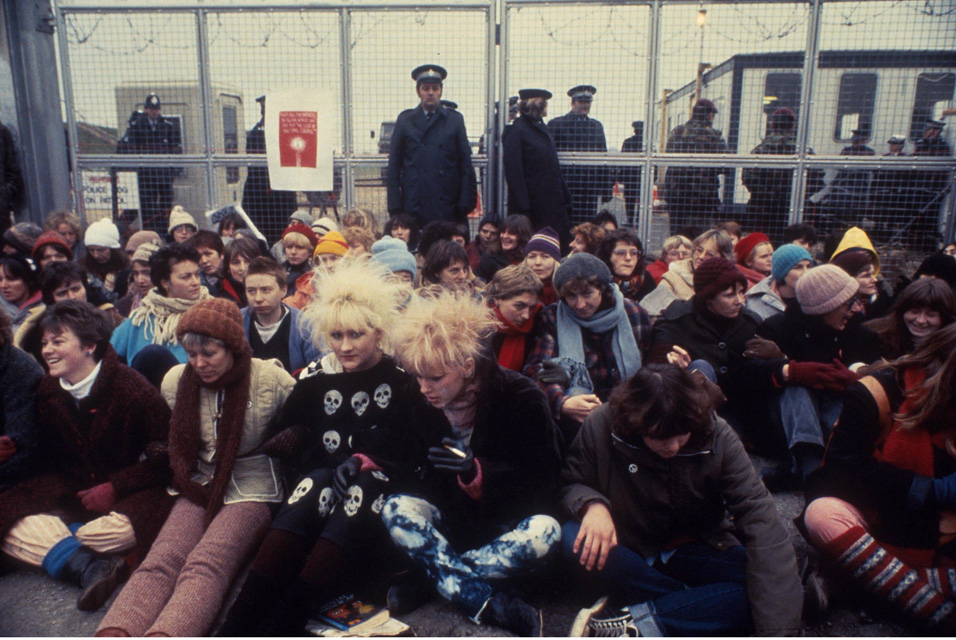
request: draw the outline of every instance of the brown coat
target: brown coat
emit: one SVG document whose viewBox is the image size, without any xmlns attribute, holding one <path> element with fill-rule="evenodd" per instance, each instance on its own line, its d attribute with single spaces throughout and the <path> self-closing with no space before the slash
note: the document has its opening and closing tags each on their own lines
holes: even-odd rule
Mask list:
<svg viewBox="0 0 956 640">
<path fill-rule="evenodd" d="M 102 361 L 102 367 L 89 396 L 78 403 L 60 386 L 59 379 L 48 376 L 40 383 L 37 392 L 37 409 L 41 443 L 36 463 L 42 466 L 42 475 L 19 484 L 4 492 L 0 504 L 0 534 L 25 515 L 54 511 L 67 515 L 71 521 L 89 521 L 102 514 L 87 511 L 76 496 L 77 492 L 111 481 L 117 498 L 112 510 L 128 516 L 133 524 L 140 552 L 144 554 L 164 522 L 172 503 L 166 491 L 170 476 L 165 446 L 171 412 L 159 392 L 139 373 L 120 363 L 114 350 L 110 346 Z"/>
<path fill-rule="evenodd" d="M 566 458 L 562 479 L 565 485 L 561 492 L 563 507 L 577 519 L 586 503 L 596 500 L 608 505 L 612 513 L 619 543 L 648 558 L 672 542 L 685 537 L 697 539 L 721 551 L 742 543 L 747 553 L 747 588 L 756 630 L 761 635 L 797 634 L 800 630 L 803 595 L 792 544 L 770 496 L 755 471 L 736 434 L 723 419 L 715 417 L 711 432 L 695 447 L 692 440 L 676 457 L 668 461 L 644 447 L 631 446 L 611 433 L 610 406 L 606 404 L 593 411 L 585 421 Z"/>
</svg>

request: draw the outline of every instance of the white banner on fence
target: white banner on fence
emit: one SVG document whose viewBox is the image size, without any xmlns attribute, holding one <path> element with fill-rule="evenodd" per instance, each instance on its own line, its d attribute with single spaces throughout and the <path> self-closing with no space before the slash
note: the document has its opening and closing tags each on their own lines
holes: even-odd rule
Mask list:
<svg viewBox="0 0 956 640">
<path fill-rule="evenodd" d="M 333 187 L 333 159 L 332 128 L 333 114 L 327 112 L 333 103 L 317 91 L 293 91 L 271 92 L 266 95 L 265 133 L 270 182 L 273 190 L 308 191 L 331 191 Z"/>
</svg>

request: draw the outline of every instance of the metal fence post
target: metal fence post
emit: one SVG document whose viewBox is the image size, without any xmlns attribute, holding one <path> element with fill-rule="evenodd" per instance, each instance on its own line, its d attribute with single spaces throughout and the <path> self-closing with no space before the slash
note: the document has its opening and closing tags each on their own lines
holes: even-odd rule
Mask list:
<svg viewBox="0 0 956 640">
<path fill-rule="evenodd" d="M 809 0 L 810 10 L 806 50 L 802 75 L 800 105 L 797 134 L 797 166 L 792 179 L 789 223 L 792 224 L 803 220 L 804 206 L 804 191 L 806 183 L 805 165 L 809 135 L 809 126 L 810 116 L 813 109 L 813 81 L 819 50 L 820 15 L 823 7 L 823 0 Z"/>
<path fill-rule="evenodd" d="M 506 67 L 508 52 L 509 32 L 508 28 L 509 10 L 507 0 L 500 0 L 501 12 L 499 18 L 499 41 L 497 53 L 498 66 L 499 104 L 498 114 L 494 124 L 494 142 L 496 147 L 500 147 L 500 136 L 508 120 L 508 112 L 505 107 L 511 88 L 507 86 L 507 76 Z M 491 167 L 498 175 L 497 186 L 497 212 L 500 220 L 504 218 L 507 206 L 507 188 L 504 170 L 503 162 L 499 162 Z M 499 150 L 499 157 L 503 157 L 503 150 Z"/>
<path fill-rule="evenodd" d="M 639 202 L 639 213 L 637 223 L 637 233 L 646 249 L 649 245 L 651 223 L 654 199 L 653 195 L 654 183 L 652 156 L 652 136 L 656 128 L 655 98 L 657 90 L 657 77 L 659 62 L 659 38 L 661 11 L 661 0 L 654 0 L 650 6 L 651 15 L 649 20 L 650 34 L 648 45 L 648 59 L 650 63 L 645 96 L 646 106 L 646 123 L 644 128 L 643 165 L 643 170 L 641 178 L 641 196 Z"/>
<path fill-rule="evenodd" d="M 197 26 L 198 69 L 202 102 L 203 123 L 202 124 L 204 148 L 207 194 L 207 207 L 212 208 L 218 204 L 218 183 L 216 179 L 213 157 L 215 150 L 215 142 L 213 134 L 213 95 L 209 75 L 211 67 L 208 46 L 208 37 L 206 20 L 207 12 L 201 9 L 196 12 Z"/>
<path fill-rule="evenodd" d="M 342 73 L 342 84 L 343 96 L 342 103 L 343 137 L 342 141 L 343 151 L 343 161 L 341 166 L 343 174 L 342 188 L 343 202 L 346 210 L 352 207 L 356 201 L 355 192 L 355 178 L 354 174 L 355 166 L 352 162 L 353 154 L 353 143 L 351 113 L 353 98 L 351 79 L 351 12 L 349 8 L 343 7 L 339 9 L 340 25 L 340 58 Z"/>
<path fill-rule="evenodd" d="M 54 1 L 54 6 L 56 21 L 56 29 L 59 48 L 61 80 L 63 87 L 63 94 L 62 98 L 67 120 L 67 128 L 69 140 L 68 151 L 71 167 L 74 173 L 72 184 L 72 191 L 75 209 L 84 225 L 86 221 L 85 211 L 82 193 L 82 174 L 77 164 L 78 148 L 78 141 L 73 98 L 73 89 L 69 58 L 69 51 L 66 24 L 67 14 Z"/>
</svg>

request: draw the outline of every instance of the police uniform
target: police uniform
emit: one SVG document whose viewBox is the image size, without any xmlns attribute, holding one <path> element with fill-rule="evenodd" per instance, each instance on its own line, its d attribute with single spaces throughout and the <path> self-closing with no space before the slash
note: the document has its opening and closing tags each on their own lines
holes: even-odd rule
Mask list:
<svg viewBox="0 0 956 640">
<path fill-rule="evenodd" d="M 564 178 L 571 195 L 573 212 L 576 222 L 588 221 L 596 214 L 600 200 L 610 196 L 612 187 L 607 167 L 564 165 L 562 169 Z M 553 118 L 548 123 L 557 152 L 607 152 L 605 133 L 602 123 L 586 115 L 579 115 L 572 111 L 564 115 Z M 592 101 L 597 89 L 589 85 L 580 85 L 569 90 L 566 94 L 574 100 Z"/>
<path fill-rule="evenodd" d="M 502 136 L 504 173 L 508 188 L 510 213 L 523 213 L 529 216 L 534 229 L 539 230 L 549 225 L 557 232 L 563 249 L 567 251 L 571 238 L 570 214 L 571 195 L 564 180 L 550 129 L 541 120 L 533 121 L 522 114 L 511 123 Z M 538 89 L 525 89 L 521 91 L 522 100 L 538 97 L 551 98 L 550 92 Z"/>
<path fill-rule="evenodd" d="M 155 120 L 151 120 L 146 113 L 137 111 L 129 118 L 127 130 L 117 145 L 117 154 L 184 154 L 180 128 L 177 122 L 161 115 Z M 138 192 L 143 229 L 156 231 L 165 234 L 168 222 L 167 216 L 173 205 L 173 182 L 180 170 L 175 167 L 150 167 L 137 168 Z M 151 94 L 144 100 L 144 108 L 161 109 L 160 98 L 155 94 Z"/>
<path fill-rule="evenodd" d="M 685 167 L 676 166 L 667 168 L 664 179 L 664 196 L 667 202 L 671 233 L 676 233 L 688 226 L 709 227 L 713 222 L 720 204 L 719 189 L 719 169 L 715 167 Z M 668 153 L 690 153 L 713 154 L 727 153 L 727 146 L 720 132 L 714 129 L 707 116 L 710 112 L 718 113 L 712 101 L 702 99 L 695 105 L 693 117 L 686 123 L 675 128 L 669 135 L 665 149 Z"/>
<path fill-rule="evenodd" d="M 914 228 L 914 234 L 920 249 L 935 250 L 938 231 L 938 221 L 940 209 L 945 198 L 949 179 L 949 171 L 918 171 L 914 181 L 917 193 L 917 216 Z M 939 134 L 934 137 L 923 137 L 915 142 L 913 156 L 953 158 L 953 151 L 948 142 L 941 134 L 945 124 L 940 121 L 928 119 L 925 130 L 938 130 Z"/>
<path fill-rule="evenodd" d="M 872 178 L 872 172 L 867 170 L 853 169 L 841 169 L 837 174 L 833 182 L 834 190 L 831 196 L 830 201 L 839 222 L 855 226 L 861 223 L 862 219 L 866 214 L 869 203 L 869 194 Z M 857 128 L 853 133 L 851 144 L 844 147 L 840 152 L 840 156 L 876 156 L 875 150 L 864 143 L 870 138 L 868 132 Z"/>
<path fill-rule="evenodd" d="M 464 222 L 468 213 L 475 209 L 477 198 L 476 178 L 471 158 L 471 149 L 462 115 L 439 104 L 438 108 L 429 114 L 420 105 L 402 112 L 397 118 L 390 145 L 387 175 L 387 206 L 390 216 L 403 212 L 417 217 L 422 226 L 434 220 Z M 447 75 L 444 69 L 436 65 L 424 65 L 411 72 L 417 84 L 424 82 L 441 82 Z"/>
<path fill-rule="evenodd" d="M 642 168 L 629 166 L 619 168 L 620 180 L 624 187 L 624 194 L 628 221 L 633 214 L 635 222 L 638 218 L 637 207 L 640 200 Z M 625 139 L 620 150 L 624 153 L 643 153 L 644 122 L 635 120 L 631 124 L 635 134 Z"/>
<path fill-rule="evenodd" d="M 297 208 L 297 197 L 294 191 L 278 191 L 271 188 L 268 166 L 250 166 L 247 171 L 247 177 L 243 188 L 242 207 L 256 226 L 266 237 L 270 244 L 278 240 L 286 227 L 290 216 Z M 246 154 L 266 154 L 266 147 L 263 117 L 246 135 Z M 256 100 L 264 105 L 265 96 L 261 96 Z"/>
</svg>

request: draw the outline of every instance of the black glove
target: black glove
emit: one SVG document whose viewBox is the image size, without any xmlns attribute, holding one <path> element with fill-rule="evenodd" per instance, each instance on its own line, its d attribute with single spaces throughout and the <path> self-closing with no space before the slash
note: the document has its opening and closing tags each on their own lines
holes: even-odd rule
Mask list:
<svg viewBox="0 0 956 640">
<path fill-rule="evenodd" d="M 358 475 L 362 462 L 359 458 L 354 457 L 350 457 L 336 468 L 334 473 L 333 488 L 336 495 L 339 499 L 346 495 L 353 479 Z"/>
<path fill-rule="evenodd" d="M 570 385 L 570 378 L 566 370 L 558 363 L 550 360 L 542 362 L 542 366 L 535 377 L 538 382 L 546 385 L 557 384 L 566 388 Z"/>
<path fill-rule="evenodd" d="M 447 437 L 442 440 L 442 447 L 430 447 L 427 456 L 429 461 L 437 470 L 444 471 L 460 475 L 463 481 L 467 483 L 473 480 L 476 473 L 474 458 L 471 449 L 458 440 Z"/>
</svg>

